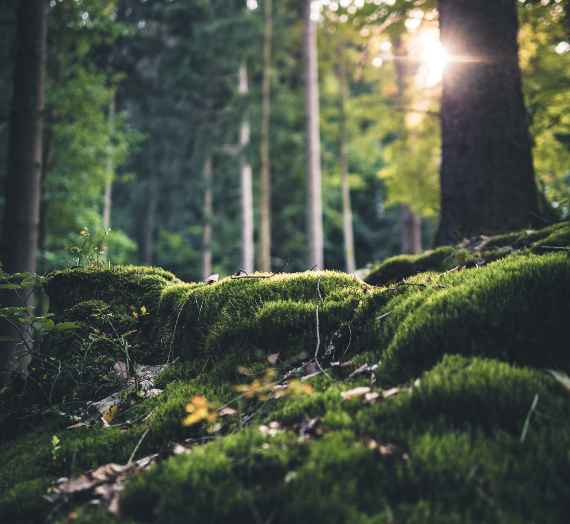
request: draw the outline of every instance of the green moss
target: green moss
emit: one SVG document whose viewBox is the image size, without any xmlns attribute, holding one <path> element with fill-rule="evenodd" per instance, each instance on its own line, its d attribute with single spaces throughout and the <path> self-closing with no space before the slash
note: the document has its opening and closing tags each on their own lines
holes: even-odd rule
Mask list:
<svg viewBox="0 0 570 524">
<path fill-rule="evenodd" d="M 365 280 L 370 284 L 380 286 L 385 285 L 403 280 L 418 273 L 431 271 L 442 272 L 451 269 L 457 265 L 456 250 L 448 245 L 420 255 L 403 255 L 391 258 L 387 260 L 371 271 Z"/>
<path fill-rule="evenodd" d="M 444 272 L 459 266 L 470 267 L 482 265 L 504 258 L 514 253 L 526 253 L 530 251 L 537 254 L 544 254 L 552 251 L 552 247 L 570 248 L 570 223 L 566 221 L 538 230 L 525 230 L 489 237 L 483 236 L 463 242 L 456 247 L 446 246 L 418 255 L 402 255 L 390 258 L 372 268 L 366 278 L 367 283 L 379 286 L 401 281 L 422 272 Z"/>
<path fill-rule="evenodd" d="M 404 522 L 512 522 L 544 519 L 563 523 L 570 489 L 564 480 L 570 472 L 568 420 L 570 409 L 566 392 L 550 378 L 539 372 L 516 368 L 496 361 L 450 357 L 422 377 L 420 387 L 379 404 L 368 405 L 361 400 L 342 401 L 338 384 L 313 397 L 287 399 L 271 416 L 282 423 L 285 431 L 271 438 L 252 428 L 196 449 L 188 455 L 173 458 L 130 483 L 121 505 L 127 516 L 143 522 L 249 522 L 257 517 L 275 522 L 384 522 L 388 516 Z M 293 425 L 302 415 L 322 417 L 322 436 L 314 436 L 308 441 L 297 439 Z M 539 411 L 531 422 L 524 444 L 519 439 L 534 394 L 540 395 Z M 397 444 L 401 450 L 387 455 L 370 446 L 371 438 L 382 445 Z"/>
<path fill-rule="evenodd" d="M 185 284 L 156 270 L 72 271 L 51 278 L 58 318 L 82 323 L 78 342 L 94 331 L 106 336 L 106 318 L 124 319 L 119 328 L 134 331 L 132 345 L 143 337 L 162 361 L 180 357 L 158 380 L 164 394 L 138 403 L 116 421 L 132 420 L 127 427 L 68 429 L 65 418 L 38 418 L 37 427 L 4 444 L 0 451 L 0 522 L 43 522 L 46 506 L 40 496 L 52 480 L 111 462 L 125 463 L 144 433 L 137 457 L 167 449 L 173 441 L 194 444 L 191 453 L 171 458 L 130 481 L 122 501 L 121 522 L 312 522 L 372 524 L 387 522 L 565 522 L 570 506 L 570 405 L 567 392 L 541 368 L 570 370 L 567 329 L 570 265 L 567 253 L 552 253 L 540 247 L 567 245 L 568 223 L 537 232 L 528 232 L 490 241 L 483 247 L 444 248 L 399 262 L 413 265 L 412 276 L 389 287 L 373 287 L 342 273 L 322 272 L 224 279 L 214 284 Z M 330 375 L 311 379 L 315 394 L 260 401 L 235 398 L 234 384 L 253 380 L 238 373 L 238 366 L 248 367 L 253 376 L 271 365 L 285 372 L 312 358 L 317 348 L 322 362 L 353 359 L 355 366 L 380 363 L 373 384 L 369 374 L 347 380 L 348 371 L 329 370 Z M 214 439 L 204 424 L 182 427 L 186 404 L 198 393 L 218 407 L 232 401 L 243 417 L 227 417 Z M 343 400 L 342 391 L 364 385 L 380 390 L 398 384 L 401 393 L 383 401 Z M 75 507 L 77 522 L 118 522 L 98 509 Z M 59 360 L 78 354 L 68 342 L 53 350 Z M 101 343 L 88 358 L 107 358 L 113 351 Z M 278 421 L 278 435 L 268 436 L 258 425 Z M 139 316 L 135 308 L 145 305 L 150 314 Z M 268 363 L 267 355 L 279 353 L 278 363 Z M 65 522 L 66 515 L 56 512 L 53 519 Z M 61 441 L 54 450 L 52 435 Z"/>
<path fill-rule="evenodd" d="M 54 272 L 48 276 L 47 293 L 50 299 L 50 309 L 57 314 L 62 312 L 80 302 L 91 300 L 101 300 L 111 304 L 119 304 L 127 307 L 132 306 L 138 309 L 144 304 L 151 311 L 157 305 L 162 289 L 168 285 L 180 282 L 173 274 L 160 268 L 137 266 L 118 266 L 107 270 L 92 268 L 77 268 Z"/>
<path fill-rule="evenodd" d="M 402 299 L 391 311 L 391 318 L 383 337 L 387 348 L 382 358 L 381 374 L 385 379 L 396 381 L 409 379 L 432 366 L 445 354 L 483 355 L 531 366 L 570 369 L 570 354 L 567 347 L 568 336 L 566 328 L 570 290 L 570 266 L 567 255 L 549 255 L 542 257 L 534 256 L 516 257 L 494 263 L 482 268 L 442 277 L 437 286 L 417 290 Z"/>
</svg>

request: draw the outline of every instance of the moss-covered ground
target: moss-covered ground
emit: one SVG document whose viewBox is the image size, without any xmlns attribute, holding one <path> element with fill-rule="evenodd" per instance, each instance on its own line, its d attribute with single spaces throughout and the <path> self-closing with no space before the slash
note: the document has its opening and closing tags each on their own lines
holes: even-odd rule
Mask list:
<svg viewBox="0 0 570 524">
<path fill-rule="evenodd" d="M 49 277 L 48 292 L 57 319 L 80 323 L 76 331 L 54 334 L 44 342 L 44 355 L 55 366 L 34 366 L 28 386 L 3 402 L 12 412 L 3 418 L 0 440 L 0 522 L 257 523 L 314 522 L 372 524 L 399 522 L 567 522 L 570 506 L 570 391 L 563 381 L 570 370 L 570 229 L 567 223 L 541 230 L 480 239 L 456 248 L 443 248 L 411 260 L 404 274 L 395 271 L 372 284 L 341 273 L 327 272 L 229 277 L 212 284 L 184 284 L 165 271 L 138 267 L 60 272 Z M 58 478 L 75 476 L 109 462 L 124 464 L 134 455 L 138 458 L 159 452 L 159 463 L 127 480 L 117 516 L 79 496 L 51 503 L 43 497 Z M 71 418 L 87 400 L 98 400 L 116 387 L 111 370 L 117 360 L 129 365 L 171 362 L 156 385 L 164 390 L 159 396 L 140 400 L 135 393 L 105 428 L 97 419 L 83 426 Z M 205 419 L 184 427 L 187 404 L 206 397 L 208 405 Z M 185 453 L 172 454 L 173 444 L 183 444 Z"/>
</svg>

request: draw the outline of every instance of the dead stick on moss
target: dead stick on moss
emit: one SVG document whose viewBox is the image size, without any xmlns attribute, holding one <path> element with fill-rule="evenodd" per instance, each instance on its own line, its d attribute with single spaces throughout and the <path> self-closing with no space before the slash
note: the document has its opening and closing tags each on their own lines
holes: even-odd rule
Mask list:
<svg viewBox="0 0 570 524">
<path fill-rule="evenodd" d="M 521 443 L 524 443 L 525 440 L 528 432 L 532 415 L 535 410 L 538 403 L 539 398 L 539 394 L 535 394 L 534 398 L 528 413 L 525 420 L 520 440 Z"/>
<path fill-rule="evenodd" d="M 134 458 L 144 439 L 148 434 L 150 432 L 150 428 L 147 428 L 140 438 L 135 447 L 128 460 L 128 464 L 130 464 L 133 462 Z"/>
<path fill-rule="evenodd" d="M 231 276 L 231 279 L 265 279 L 270 278 L 275 275 L 272 272 L 271 274 L 265 275 L 235 275 Z"/>
</svg>

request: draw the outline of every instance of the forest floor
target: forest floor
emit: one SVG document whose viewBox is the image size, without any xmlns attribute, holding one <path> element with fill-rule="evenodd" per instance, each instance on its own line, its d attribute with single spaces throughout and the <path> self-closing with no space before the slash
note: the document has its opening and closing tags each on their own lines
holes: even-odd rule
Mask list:
<svg viewBox="0 0 570 524">
<path fill-rule="evenodd" d="M 373 267 L 366 281 L 338 272 L 236 275 L 211 283 L 185 283 L 162 269 L 137 267 L 77 268 L 50 274 L 46 288 L 54 318 L 64 329 L 54 330 L 42 342 L 42 357 L 33 361 L 28 381 L 2 392 L 0 451 L 0 522 L 163 523 L 394 523 L 567 522 L 570 504 L 570 222 L 543 229 L 472 240 L 416 256 L 396 257 Z"/>
</svg>

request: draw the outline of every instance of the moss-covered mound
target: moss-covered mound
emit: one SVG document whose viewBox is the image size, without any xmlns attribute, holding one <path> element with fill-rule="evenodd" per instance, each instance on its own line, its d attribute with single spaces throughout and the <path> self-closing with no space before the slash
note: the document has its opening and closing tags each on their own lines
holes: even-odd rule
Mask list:
<svg viewBox="0 0 570 524">
<path fill-rule="evenodd" d="M 526 230 L 490 237 L 482 236 L 464 241 L 456 246 L 446 246 L 418 255 L 402 255 L 390 258 L 372 267 L 368 273 L 365 280 L 372 285 L 387 285 L 420 273 L 430 271 L 439 273 L 463 267 L 481 266 L 490 262 L 504 258 L 514 253 L 528 253 L 543 254 L 565 248 L 570 245 L 570 222 L 566 221 L 538 230 Z"/>
<path fill-rule="evenodd" d="M 570 257 L 565 249 L 570 243 L 563 226 L 536 233 L 522 250 L 515 246 L 509 256 L 481 265 L 465 265 L 452 272 L 424 272 L 389 287 L 372 286 L 345 274 L 329 272 L 231 277 L 212 284 L 185 284 L 151 270 L 148 276 L 133 268 L 84 274 L 79 270 L 53 277 L 69 286 L 94 278 L 97 285 L 79 284 L 80 291 L 51 282 L 50 297 L 62 318 L 80 322 L 88 334 L 105 333 L 105 321 L 121 310 L 132 319 L 132 345 L 142 333 L 151 333 L 154 349 L 151 360 L 174 361 L 155 385 L 164 391 L 157 397 L 132 402 L 108 419 L 106 428 L 97 420 L 70 420 L 68 405 L 36 398 L 34 425 L 23 425 L 17 436 L 3 441 L 0 451 L 0 522 L 9 522 L 257 522 L 346 523 L 431 522 L 566 522 L 570 506 L 570 397 L 567 374 L 570 370 L 570 341 L 567 324 L 570 313 Z M 97 489 L 59 495 L 50 503 L 44 498 L 59 477 L 71 477 L 111 462 L 120 464 L 155 453 L 157 464 L 127 479 L 120 493 L 99 475 Z M 111 354 L 116 340 L 109 336 L 108 344 L 94 345 L 84 359 Z M 449 268 L 450 247 L 424 256 Z M 50 350 L 65 368 L 65 353 L 79 354 L 72 344 Z M 106 504 L 115 496 L 114 514 L 86 502 L 94 498 Z M 94 401 L 100 378 L 94 374 L 91 379 Z M 522 242 L 520 233 L 509 238 Z"/>
</svg>

